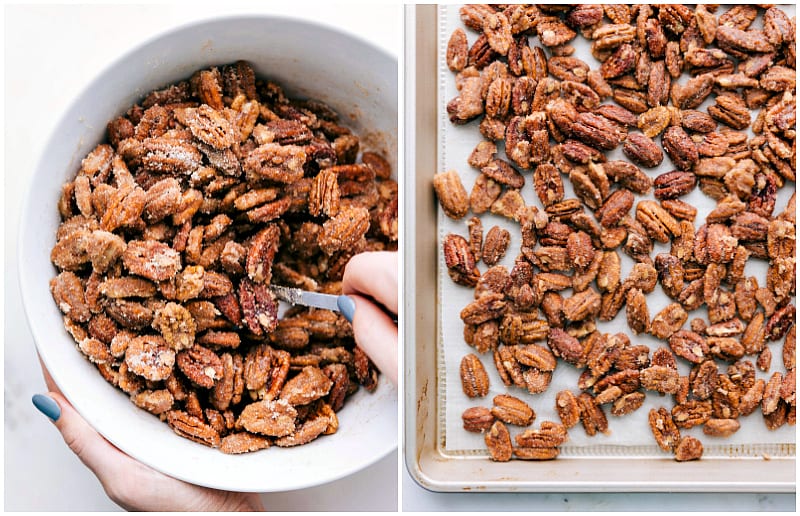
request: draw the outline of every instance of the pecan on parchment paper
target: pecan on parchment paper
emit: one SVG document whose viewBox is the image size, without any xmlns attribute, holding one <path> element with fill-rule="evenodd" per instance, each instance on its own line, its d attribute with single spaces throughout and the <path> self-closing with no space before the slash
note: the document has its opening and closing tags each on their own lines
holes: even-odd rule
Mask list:
<svg viewBox="0 0 800 516">
<path fill-rule="evenodd" d="M 451 123 L 471 128 L 484 137 L 465 160 L 474 170 L 453 169 L 434 175 L 434 187 L 444 213 L 454 221 L 470 219 L 462 237 L 451 220 L 443 245 L 449 276 L 462 287 L 475 289 L 475 299 L 460 311 L 466 344 L 473 346 L 468 371 L 493 363 L 508 393 L 495 396 L 495 407 L 471 407 L 463 416 L 466 430 L 483 432 L 493 461 L 556 458 L 563 440 L 548 441 L 531 429 L 517 434 L 514 427 L 527 422 L 525 406 L 535 410 L 540 400 L 553 397 L 548 386 L 560 367 L 580 370 L 577 390 L 559 390 L 553 404 L 567 434 L 580 422 L 589 437 L 625 427 L 625 416 L 656 397 L 660 407 L 649 412 L 649 429 L 659 447 L 679 461 L 700 459 L 706 446 L 736 433 L 742 417 L 761 417 L 768 430 L 795 423 L 795 324 L 796 242 L 795 187 L 796 25 L 779 6 L 591 5 L 478 5 L 460 6 L 458 13 L 462 24 L 448 40 L 446 64 L 453 73 L 458 94 L 446 104 Z M 588 39 L 592 56 L 579 56 L 571 42 Z M 753 276 L 750 262 L 765 262 L 767 275 Z M 471 381 L 468 392 L 476 394 L 483 383 Z M 655 301 L 653 291 L 665 294 L 668 302 Z M 641 345 L 644 336 L 658 346 Z M 710 208 L 695 200 L 703 194 Z"/>
</svg>

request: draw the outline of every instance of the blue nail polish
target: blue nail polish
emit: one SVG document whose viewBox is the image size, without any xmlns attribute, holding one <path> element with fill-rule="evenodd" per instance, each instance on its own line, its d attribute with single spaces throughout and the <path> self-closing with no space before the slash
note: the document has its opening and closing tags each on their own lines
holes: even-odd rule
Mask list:
<svg viewBox="0 0 800 516">
<path fill-rule="evenodd" d="M 353 299 L 345 295 L 340 295 L 337 300 L 337 305 L 340 311 L 347 320 L 352 323 L 354 314 L 356 307 L 355 303 Z"/>
<path fill-rule="evenodd" d="M 41 412 L 53 421 L 57 421 L 61 414 L 61 410 L 58 404 L 51 398 L 45 395 L 39 394 L 35 394 L 32 398 L 33 405 Z"/>
</svg>

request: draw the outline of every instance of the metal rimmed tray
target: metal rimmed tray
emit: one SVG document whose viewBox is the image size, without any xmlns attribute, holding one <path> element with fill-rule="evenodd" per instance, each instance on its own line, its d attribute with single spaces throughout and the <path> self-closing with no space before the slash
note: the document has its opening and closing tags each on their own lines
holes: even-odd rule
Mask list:
<svg viewBox="0 0 800 516">
<path fill-rule="evenodd" d="M 441 14 L 450 6 L 413 6 L 406 9 L 405 151 L 404 244 L 404 359 L 405 363 L 404 450 L 406 464 L 412 476 L 421 486 L 434 491 L 644 492 L 663 491 L 703 492 L 795 492 L 796 486 L 795 437 L 783 445 L 760 447 L 722 446 L 709 456 L 690 463 L 677 463 L 668 455 L 631 447 L 576 449 L 554 461 L 542 462 L 513 461 L 506 463 L 490 462 L 485 452 L 453 449 L 448 446 L 446 433 L 447 407 L 446 389 L 448 379 L 443 350 L 442 313 L 456 314 L 463 306 L 441 294 L 446 285 L 441 281 L 439 248 L 440 218 L 432 188 L 432 176 L 442 167 L 441 111 L 440 56 L 443 27 Z"/>
</svg>

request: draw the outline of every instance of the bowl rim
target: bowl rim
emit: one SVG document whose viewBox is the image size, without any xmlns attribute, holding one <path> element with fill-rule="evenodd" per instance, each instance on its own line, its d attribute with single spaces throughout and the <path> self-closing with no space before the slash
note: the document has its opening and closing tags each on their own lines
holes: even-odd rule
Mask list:
<svg viewBox="0 0 800 516">
<path fill-rule="evenodd" d="M 17 280 L 26 322 L 31 332 L 38 358 L 45 367 L 64 397 L 98 434 L 127 455 L 125 444 L 116 442 L 99 430 L 83 408 L 83 401 L 75 403 L 61 370 L 53 368 L 46 353 L 42 353 L 41 342 L 46 339 L 38 325 L 33 324 L 31 305 L 33 295 L 24 287 L 33 284 L 31 266 L 25 259 L 31 252 L 24 232 L 26 215 L 32 211 L 35 198 L 34 186 L 37 178 L 47 166 L 47 157 L 45 151 L 57 138 L 59 128 L 68 123 L 68 116 L 75 107 L 78 100 L 84 98 L 101 80 L 122 63 L 153 46 L 184 33 L 190 33 L 204 28 L 235 23 L 282 22 L 296 24 L 306 29 L 322 31 L 350 40 L 355 44 L 369 49 L 381 59 L 393 64 L 397 75 L 398 71 L 398 57 L 360 35 L 317 20 L 307 20 L 300 17 L 285 14 L 253 13 L 233 13 L 206 17 L 175 25 L 148 36 L 114 57 L 97 72 L 82 83 L 77 92 L 64 106 L 55 118 L 56 120 L 46 138 L 34 167 L 27 177 L 18 221 L 17 250 L 18 271 Z M 399 438 L 393 432 L 386 441 L 382 449 L 372 455 L 352 464 L 350 468 L 339 468 L 326 474 L 275 489 L 268 485 L 231 483 L 226 481 L 216 481 L 210 482 L 164 469 L 149 460 L 129 455 L 135 460 L 176 479 L 211 488 L 243 492 L 273 492 L 303 489 L 329 483 L 353 474 L 376 463 L 397 449 Z M 378 389 L 389 390 L 399 408 L 397 386 L 390 385 L 385 375 L 381 375 Z"/>
</svg>

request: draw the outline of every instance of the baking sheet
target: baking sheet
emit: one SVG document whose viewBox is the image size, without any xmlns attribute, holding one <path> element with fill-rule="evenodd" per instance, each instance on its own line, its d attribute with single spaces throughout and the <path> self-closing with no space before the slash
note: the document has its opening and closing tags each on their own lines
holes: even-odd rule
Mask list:
<svg viewBox="0 0 800 516">
<path fill-rule="evenodd" d="M 472 213 L 457 222 L 449 218 L 438 208 L 437 219 L 438 252 L 437 305 L 438 331 L 437 362 L 438 366 L 437 443 L 445 456 L 488 457 L 482 435 L 463 431 L 461 415 L 469 406 L 491 406 L 491 400 L 496 394 L 509 393 L 526 401 L 538 414 L 533 427 L 546 420 L 559 421 L 554 405 L 554 394 L 564 388 L 578 393 L 577 381 L 580 371 L 560 360 L 549 388 L 545 393 L 530 395 L 526 390 L 502 385 L 490 352 L 480 356 L 490 377 L 490 393 L 483 399 L 469 399 L 463 394 L 459 374 L 460 359 L 466 354 L 476 352 L 463 339 L 463 323 L 457 314 L 473 299 L 473 289 L 455 284 L 448 276 L 442 252 L 443 238 L 450 233 L 468 236 L 466 223 Z M 478 130 L 479 119 L 458 127 L 450 123 L 445 108 L 448 101 L 457 95 L 455 76 L 446 66 L 445 53 L 448 40 L 454 28 L 464 27 L 470 44 L 477 38 L 477 33 L 463 26 L 458 13 L 459 5 L 443 5 L 438 7 L 438 108 L 438 171 L 457 170 L 468 193 L 480 172 L 466 164 L 468 155 L 483 138 Z M 670 409 L 673 405 L 672 396 L 662 397 L 651 391 L 647 391 L 646 403 L 634 413 L 619 418 L 611 415 L 605 405 L 610 433 L 588 437 L 580 424 L 569 431 L 569 441 L 561 447 L 560 458 L 581 457 L 608 457 L 671 458 L 671 454 L 657 448 L 647 421 L 648 409 L 664 406 Z M 740 457 L 795 457 L 796 427 L 785 425 L 775 431 L 767 431 L 759 410 L 750 416 L 739 418 L 741 429 L 729 438 L 713 438 L 703 435 L 701 426 L 681 431 L 682 435 L 693 435 L 704 443 L 704 459 Z M 519 224 L 488 212 L 481 216 L 484 233 L 495 224 L 510 231 L 511 239 L 508 251 L 499 263 L 511 270 L 520 246 Z M 668 343 L 646 335 L 634 336 L 626 324 L 625 311 L 621 310 L 614 320 L 606 323 L 598 322 L 598 330 L 604 333 L 625 332 L 633 344 L 646 344 L 652 351 Z M 696 189 L 682 199 L 699 208 L 696 226 L 717 203 Z M 588 41 L 579 36 L 570 43 L 577 49 L 573 57 L 581 58 L 594 70 L 601 64 L 590 55 Z M 651 317 L 672 301 L 658 288 L 646 298 Z M 785 373 L 781 360 L 782 341 L 769 343 L 773 353 L 773 366 L 769 374 L 757 370 L 757 375 L 766 380 L 774 369 Z M 522 171 L 527 181 L 521 192 L 527 204 L 542 207 L 531 186 L 531 171 Z M 766 262 L 751 259 L 745 275 L 753 275 L 764 285 Z M 658 168 L 644 169 L 650 177 L 675 169 L 667 156 Z M 793 185 L 780 190 L 775 213 L 784 208 L 793 190 Z M 634 262 L 621 252 L 622 262 L 622 278 L 626 277 Z M 605 155 L 610 159 L 625 159 L 620 147 Z M 575 197 L 570 182 L 564 177 L 565 198 Z M 690 320 L 695 317 L 706 318 L 706 308 L 690 312 Z M 669 250 L 669 246 L 656 243 L 652 256 Z M 689 366 L 679 359 L 680 374 L 688 374 Z M 499 141 L 498 156 L 506 158 Z M 714 101 L 708 100 L 699 109 L 704 110 Z M 794 6 L 786 6 L 790 16 L 794 14 Z M 481 262 L 478 266 L 482 273 L 488 267 Z M 522 430 L 511 426 L 512 436 Z M 531 46 L 538 45 L 538 38 L 531 38 Z M 654 197 L 637 195 L 636 201 Z M 679 79 L 682 83 L 689 79 L 685 74 Z"/>
</svg>

